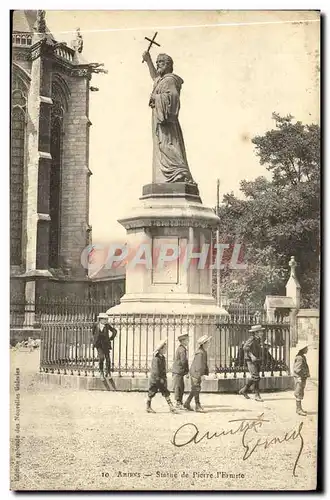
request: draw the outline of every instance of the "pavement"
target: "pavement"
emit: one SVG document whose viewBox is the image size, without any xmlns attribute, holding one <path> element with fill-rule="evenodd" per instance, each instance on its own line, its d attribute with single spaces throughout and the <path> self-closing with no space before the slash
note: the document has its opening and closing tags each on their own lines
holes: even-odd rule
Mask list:
<svg viewBox="0 0 330 500">
<path fill-rule="evenodd" d="M 308 381 L 303 405 L 308 413 L 304 418 L 295 414 L 295 402 L 292 391 L 263 394 L 263 404 L 234 394 L 200 394 L 205 413 L 185 412 L 171 414 L 164 398 L 158 393 L 152 403 L 157 414 L 148 414 L 145 410 L 146 393 L 79 391 L 37 383 L 39 351 L 23 352 L 12 349 L 11 354 L 11 489 L 18 490 L 295 490 L 314 490 L 316 485 L 317 429 L 317 397 L 318 383 L 315 377 Z"/>
</svg>

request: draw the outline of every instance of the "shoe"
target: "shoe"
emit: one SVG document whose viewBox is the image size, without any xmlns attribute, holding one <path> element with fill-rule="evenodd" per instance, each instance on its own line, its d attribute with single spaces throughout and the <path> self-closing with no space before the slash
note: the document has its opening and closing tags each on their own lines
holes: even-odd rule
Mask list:
<svg viewBox="0 0 330 500">
<path fill-rule="evenodd" d="M 197 404 L 195 410 L 197 412 L 204 412 L 204 411 L 203 407 L 199 404 Z"/>
<path fill-rule="evenodd" d="M 147 401 L 146 411 L 149 413 L 156 413 L 151 407 L 151 402 L 149 401 Z"/>
<path fill-rule="evenodd" d="M 189 411 L 193 411 L 192 406 L 191 408 L 190 403 L 187 403 L 187 402 L 183 404 L 183 408 Z"/>
<path fill-rule="evenodd" d="M 302 401 L 296 401 L 296 413 L 301 416 L 307 416 L 307 412 L 306 412 L 302 409 L 301 402 Z"/>
<path fill-rule="evenodd" d="M 239 391 L 239 395 L 241 395 L 245 397 L 246 399 L 250 399 L 250 397 L 244 390 L 244 388 Z"/>
<path fill-rule="evenodd" d="M 255 396 L 255 400 L 259 402 L 263 402 L 263 400 L 260 395 L 261 394 L 258 394 Z"/>
<path fill-rule="evenodd" d="M 183 410 L 184 408 L 182 403 L 181 402 L 177 402 L 175 408 L 178 410 Z"/>
<path fill-rule="evenodd" d="M 178 411 L 173 405 L 169 407 L 171 413 L 177 414 L 178 412 Z"/>
</svg>

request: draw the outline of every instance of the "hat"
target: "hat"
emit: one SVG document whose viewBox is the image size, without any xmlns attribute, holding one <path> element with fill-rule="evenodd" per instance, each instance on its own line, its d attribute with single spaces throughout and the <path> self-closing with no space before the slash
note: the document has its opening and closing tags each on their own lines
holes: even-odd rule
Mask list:
<svg viewBox="0 0 330 500">
<path fill-rule="evenodd" d="M 310 346 L 309 343 L 307 346 L 306 344 L 303 348 L 299 349 L 298 353 L 296 354 L 298 355 L 303 351 Z"/>
<path fill-rule="evenodd" d="M 189 335 L 187 334 L 182 334 L 178 336 L 178 339 L 179 341 L 189 338 Z"/>
<path fill-rule="evenodd" d="M 264 328 L 260 325 L 253 325 L 249 331 L 249 332 L 253 333 L 257 333 L 256 332 L 265 330 L 265 328 Z"/>
<path fill-rule="evenodd" d="M 109 317 L 107 313 L 99 313 L 98 316 L 99 319 L 109 319 Z"/>
<path fill-rule="evenodd" d="M 155 355 L 167 342 L 167 338 L 161 341 L 160 342 L 156 347 L 153 353 Z"/>
<path fill-rule="evenodd" d="M 208 335 L 204 335 L 198 339 L 197 342 L 198 345 L 202 345 L 209 341 L 213 337 L 209 337 Z"/>
</svg>

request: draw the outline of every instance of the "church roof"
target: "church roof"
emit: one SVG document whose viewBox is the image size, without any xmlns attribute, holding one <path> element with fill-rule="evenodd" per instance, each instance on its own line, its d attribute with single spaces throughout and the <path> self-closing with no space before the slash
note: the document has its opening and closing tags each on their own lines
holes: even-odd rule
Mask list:
<svg viewBox="0 0 330 500">
<path fill-rule="evenodd" d="M 34 27 L 36 23 L 37 17 L 37 10 L 14 10 L 13 15 L 13 22 L 12 26 L 13 32 L 24 33 L 35 33 Z M 46 33 L 54 40 L 55 40 L 49 29 L 46 23 Z"/>
<path fill-rule="evenodd" d="M 90 73 L 108 73 L 102 68 L 103 64 L 88 62 L 81 53 L 83 48 L 83 40 L 81 34 L 77 31 L 75 40 L 72 40 L 70 45 L 55 39 L 53 35 L 50 31 L 45 20 L 45 15 L 47 11 L 27 10 L 14 10 L 12 14 L 12 44 L 14 49 L 21 49 L 30 50 L 33 44 L 37 43 L 41 39 L 46 39 L 47 44 L 53 48 L 54 54 L 58 59 L 62 59 L 63 63 L 68 64 L 72 67 L 87 67 Z M 38 25 L 43 27 L 39 27 L 42 33 L 37 34 L 36 31 Z M 15 61 L 15 52 L 13 56 Z"/>
<path fill-rule="evenodd" d="M 37 14 L 37 10 L 14 10 L 13 15 L 13 32 L 20 32 L 33 33 L 34 31 L 33 27 L 36 21 Z"/>
</svg>

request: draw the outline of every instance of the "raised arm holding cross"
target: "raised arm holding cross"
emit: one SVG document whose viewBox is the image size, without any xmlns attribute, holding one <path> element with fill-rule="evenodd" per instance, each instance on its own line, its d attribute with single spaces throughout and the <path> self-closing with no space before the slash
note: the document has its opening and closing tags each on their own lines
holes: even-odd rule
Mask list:
<svg viewBox="0 0 330 500">
<path fill-rule="evenodd" d="M 152 40 L 148 39 L 150 43 L 148 50 L 143 53 L 143 61 L 146 61 L 148 66 L 151 77 L 154 83 L 152 92 L 149 101 L 149 105 L 152 109 L 153 164 L 153 183 L 176 182 L 195 184 L 189 169 L 181 127 L 180 126 L 178 117 L 180 108 L 180 95 L 183 79 L 173 73 L 173 59 L 168 55 L 164 53 L 158 54 L 155 67 L 150 56 L 149 49 L 154 41 L 156 34 Z"/>
<path fill-rule="evenodd" d="M 161 45 L 154 41 L 157 35 L 157 31 L 152 38 L 153 39 L 151 39 L 147 37 L 144 38 L 150 42 L 148 48 L 143 54 L 142 59 L 143 57 L 142 64 L 145 60 L 146 61 L 148 66 L 151 77 L 154 81 L 157 75 L 157 71 L 153 63 L 149 52 L 152 45 L 157 45 L 159 48 L 160 46 Z"/>
<path fill-rule="evenodd" d="M 157 71 L 154 65 L 149 52 L 147 51 L 145 51 L 142 56 L 143 58 L 143 62 L 146 61 L 150 74 L 151 78 L 154 80 L 157 76 Z"/>
</svg>

